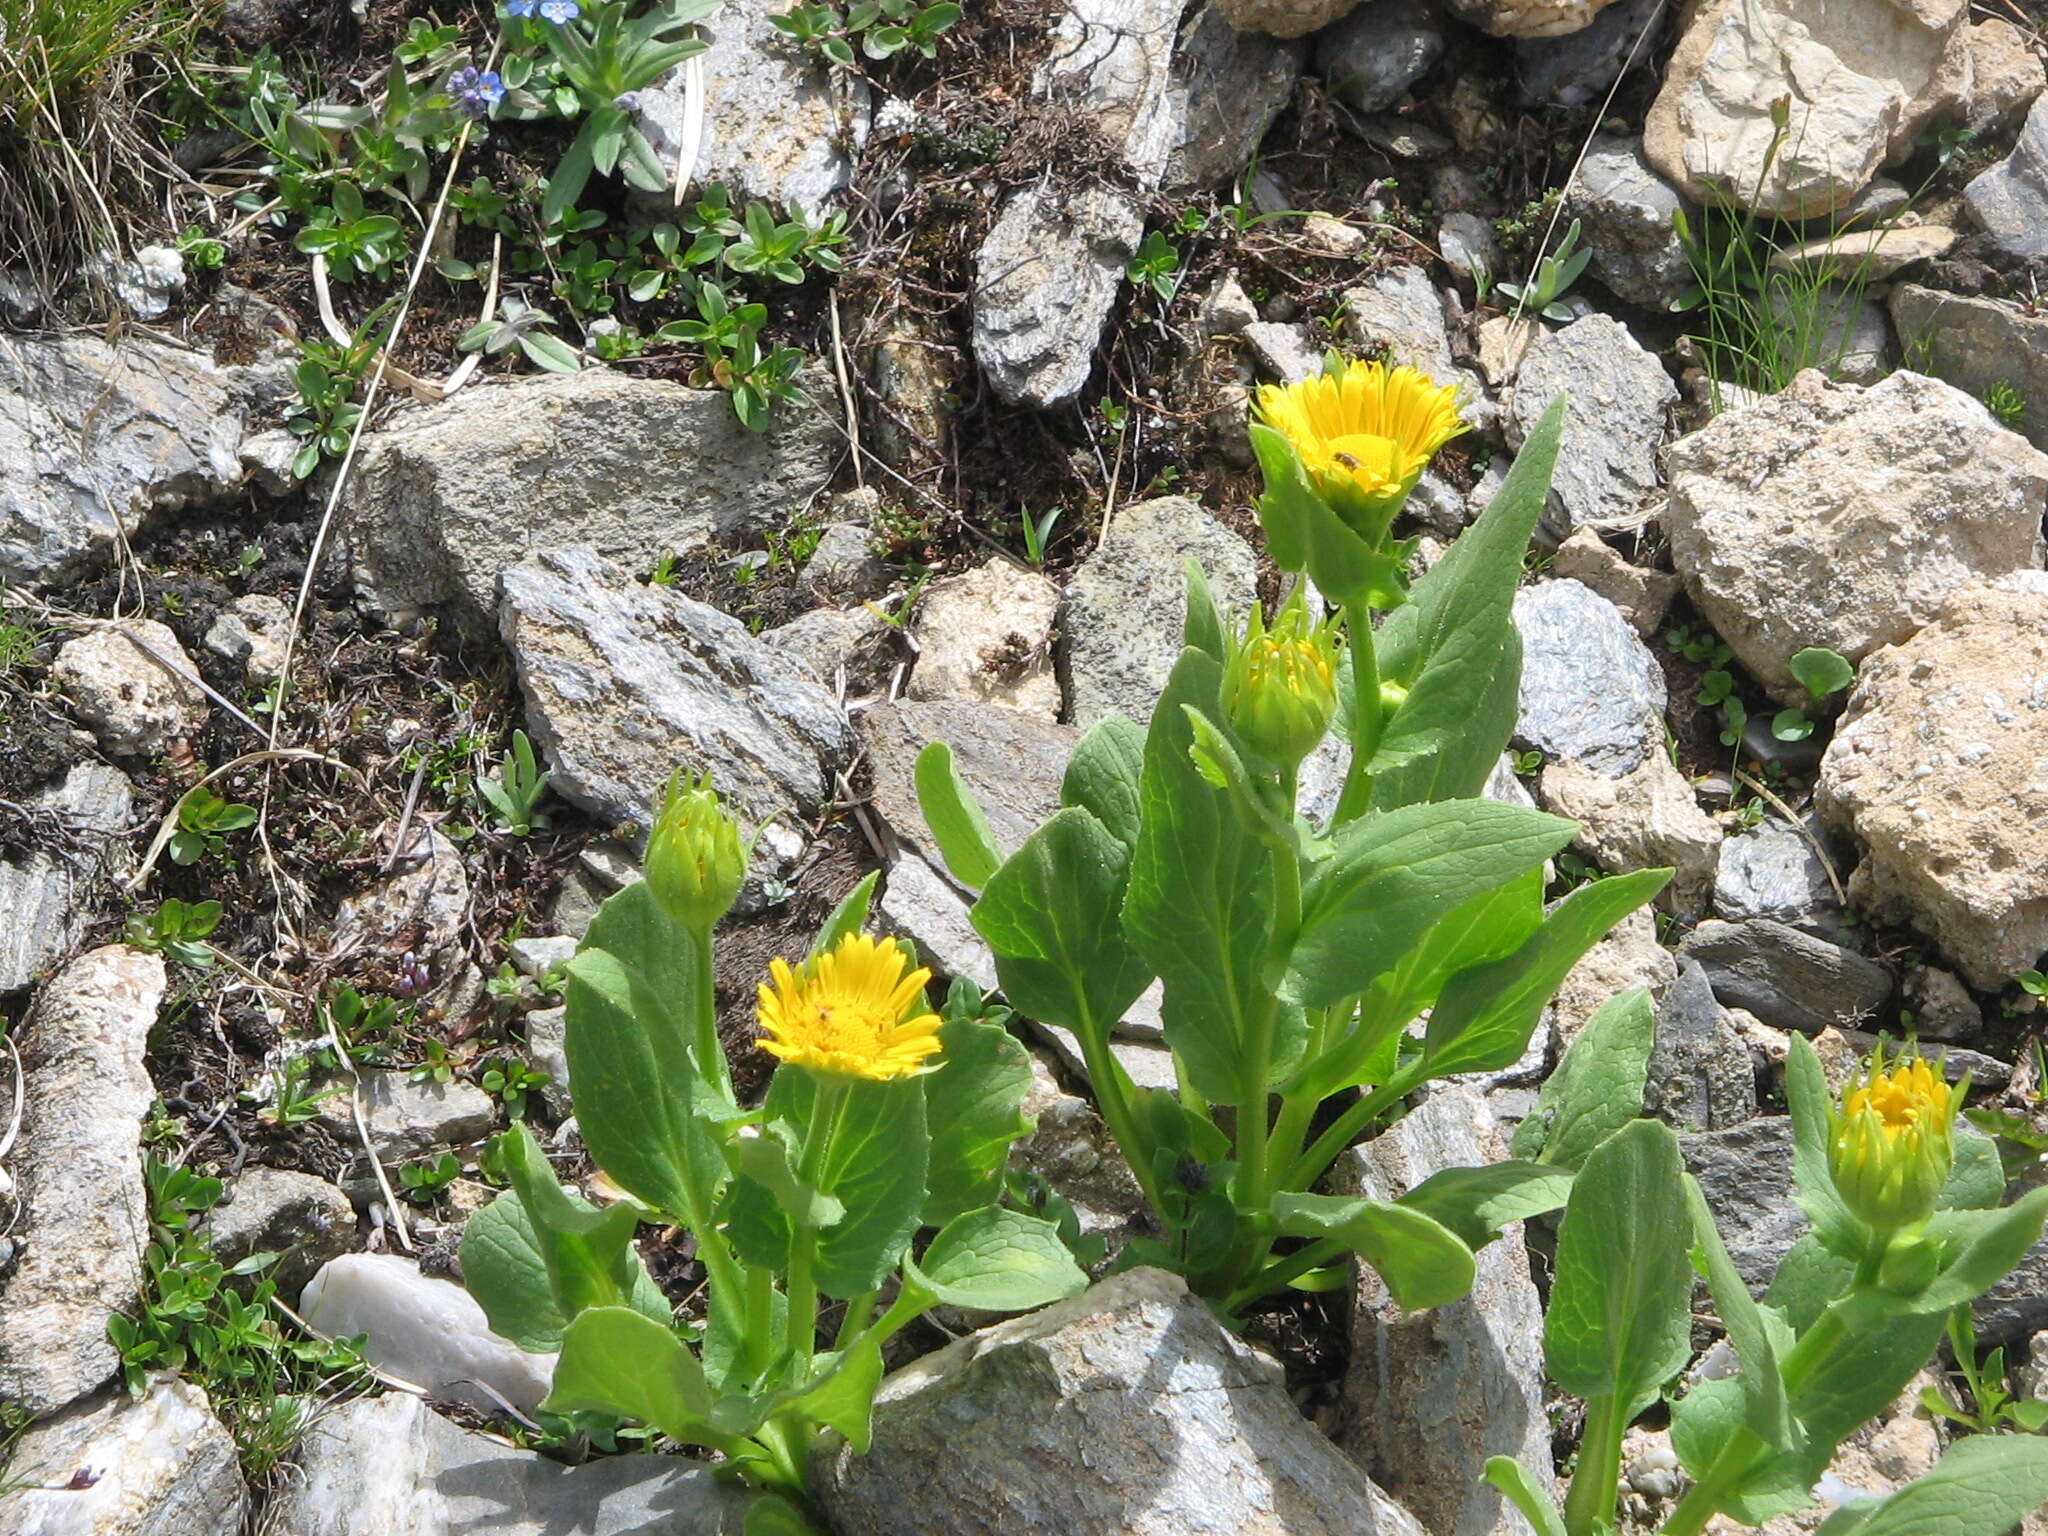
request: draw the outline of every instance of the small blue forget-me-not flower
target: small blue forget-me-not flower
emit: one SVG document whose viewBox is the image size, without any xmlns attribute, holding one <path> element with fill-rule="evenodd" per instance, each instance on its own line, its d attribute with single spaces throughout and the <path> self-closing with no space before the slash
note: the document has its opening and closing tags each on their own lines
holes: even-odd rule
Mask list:
<svg viewBox="0 0 2048 1536">
<path fill-rule="evenodd" d="M 473 118 L 481 118 L 504 97 L 505 90 L 501 78 L 496 71 L 480 72 L 472 67 L 465 67 L 450 73 L 447 84 L 459 108 Z"/>
</svg>

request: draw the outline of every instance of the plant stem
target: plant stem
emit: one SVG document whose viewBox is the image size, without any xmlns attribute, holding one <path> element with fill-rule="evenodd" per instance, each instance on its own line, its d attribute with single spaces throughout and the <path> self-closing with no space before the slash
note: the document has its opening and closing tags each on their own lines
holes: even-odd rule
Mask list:
<svg viewBox="0 0 2048 1536">
<path fill-rule="evenodd" d="M 1080 1003 L 1075 1032 L 1100 1113 L 1156 1215 L 1163 1223 L 1167 1217 L 1153 1173 L 1150 1145 L 1141 1138 L 1130 1106 L 1130 1080 L 1109 1046 L 1107 1030 L 1098 1027 L 1084 999 Z"/>
<path fill-rule="evenodd" d="M 1626 1427 L 1623 1405 L 1611 1391 L 1589 1401 L 1578 1456 L 1578 1463 L 1570 1485 L 1564 1511 L 1565 1526 L 1571 1536 L 1589 1536 L 1612 1525 L 1615 1510 L 1623 1433 Z"/>
<path fill-rule="evenodd" d="M 860 1336 L 871 1318 L 879 1297 L 879 1292 L 871 1291 L 849 1303 L 835 1337 L 834 1350 L 843 1351 Z"/>
<path fill-rule="evenodd" d="M 689 939 L 687 958 L 692 986 L 693 1042 L 700 1071 L 730 1098 L 732 1090 L 729 1065 L 717 1033 L 714 969 L 711 928 L 691 926 L 686 929 Z"/>
<path fill-rule="evenodd" d="M 1414 1087 L 1413 1071 L 1401 1073 L 1368 1093 L 1337 1118 L 1294 1164 L 1287 1177 L 1287 1187 L 1306 1190 L 1313 1187 L 1330 1165 L 1380 1113 Z"/>
<path fill-rule="evenodd" d="M 788 1309 L 785 1338 L 785 1349 L 798 1359 L 797 1379 L 806 1379 L 816 1343 L 818 1294 L 815 1280 L 816 1232 L 807 1212 L 791 1214 L 791 1259 L 787 1281 Z M 820 1075 L 816 1080 L 816 1095 L 811 1123 L 807 1128 L 797 1178 L 806 1188 L 814 1189 L 839 1122 L 839 1110 L 846 1090 L 843 1082 Z"/>
<path fill-rule="evenodd" d="M 757 1383 L 773 1359 L 774 1333 L 773 1314 L 774 1276 L 769 1268 L 748 1266 L 743 1268 L 746 1332 L 744 1347 L 745 1376 L 750 1385 Z"/>
<path fill-rule="evenodd" d="M 1384 723 L 1380 694 L 1380 682 L 1370 608 L 1364 604 L 1344 604 L 1346 634 L 1352 665 L 1351 758 L 1332 826 L 1342 825 L 1362 815 L 1370 799 L 1372 783 L 1367 768 L 1378 747 Z"/>
<path fill-rule="evenodd" d="M 1300 1275 L 1335 1261 L 1349 1251 L 1344 1243 L 1334 1238 L 1321 1238 L 1269 1265 L 1232 1293 L 1226 1303 L 1226 1311 L 1234 1314 L 1255 1301 L 1278 1290 Z"/>
<path fill-rule="evenodd" d="M 894 1302 L 867 1332 L 878 1348 L 930 1308 L 934 1300 L 931 1294 L 905 1279 Z"/>
</svg>

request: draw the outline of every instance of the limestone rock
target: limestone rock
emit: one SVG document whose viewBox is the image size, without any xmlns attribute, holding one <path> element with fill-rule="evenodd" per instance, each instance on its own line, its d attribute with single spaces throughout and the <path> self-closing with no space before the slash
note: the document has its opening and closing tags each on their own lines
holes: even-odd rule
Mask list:
<svg viewBox="0 0 2048 1536">
<path fill-rule="evenodd" d="M 2037 100 L 2029 113 L 2017 143 L 2006 159 L 1969 182 L 1965 195 L 1970 211 L 2001 252 L 2024 261 L 2048 256 L 2048 99 Z"/>
<path fill-rule="evenodd" d="M 1654 1044 L 1646 1080 L 1645 1111 L 1682 1131 L 1715 1131 L 1739 1124 L 1754 1116 L 1757 1106 L 1755 1074 L 1749 1052 L 1727 1011 L 1719 1005 L 1703 968 L 1688 958 L 1656 1011 Z"/>
<path fill-rule="evenodd" d="M 1314 63 L 1333 94 L 1359 111 L 1371 113 L 1388 110 L 1429 71 L 1444 51 L 1443 25 L 1432 0 L 1371 0 L 1316 37 Z"/>
<path fill-rule="evenodd" d="M 1869 389 L 1835 384 L 1808 370 L 1779 396 L 1716 420 L 1667 450 L 1671 497 L 1663 518 L 1676 565 L 1694 600 L 1750 673 L 1783 703 L 1805 699 L 1787 664 L 1801 648 L 1824 645 L 1857 662 L 1882 645 L 1899 643 L 1927 623 L 1947 597 L 1968 580 L 2041 565 L 2041 519 L 2048 502 L 2048 459 L 1997 425 L 1979 403 L 1940 381 L 1904 371 Z"/>
<path fill-rule="evenodd" d="M 665 550 L 683 550 L 782 522 L 827 482 L 841 447 L 831 413 L 808 409 L 784 411 L 765 435 L 741 427 L 726 394 L 592 367 L 570 377 L 548 374 L 469 386 L 449 402 L 399 415 L 390 426 L 369 435 L 341 504 L 358 595 L 374 611 L 400 618 L 445 605 L 467 634 L 482 637 L 496 611 L 498 577 L 541 546 L 582 545 L 642 572 Z"/>
<path fill-rule="evenodd" d="M 1881 282 L 1911 264 L 1944 256 L 1959 236 L 1955 230 L 1939 224 L 1911 225 L 1893 224 L 1814 238 L 1775 250 L 1769 260 L 1770 268 L 1786 272 L 1810 267 L 1852 279 L 1857 284 Z"/>
<path fill-rule="evenodd" d="M 325 1086 L 341 1086 L 344 1091 L 320 1102 L 315 1116 L 343 1147 L 360 1147 L 353 1107 L 354 1095 L 360 1094 L 371 1145 L 384 1162 L 399 1162 L 481 1139 L 495 1128 L 496 1106 L 491 1097 L 475 1085 L 457 1080 L 444 1083 L 414 1082 L 405 1070 L 364 1069 L 358 1085 L 345 1078 Z"/>
<path fill-rule="evenodd" d="M 2028 572 L 1958 591 L 1925 630 L 1866 659 L 1822 768 L 1817 797 L 1824 816 L 1854 832 L 1866 853 L 1850 882 L 1850 898 L 1876 915 L 1921 929 L 1974 986 L 1995 991 L 2048 950 L 2048 787 L 2042 783 L 2042 762 L 2048 759 L 2048 575 Z"/>
<path fill-rule="evenodd" d="M 124 758 L 157 755 L 176 741 L 195 735 L 205 724 L 210 707 L 196 683 L 198 672 L 173 631 L 152 619 L 133 619 L 82 633 L 59 648 L 51 668 L 51 680 L 66 693 L 78 715 L 110 755 Z"/>
<path fill-rule="evenodd" d="M 1369 1267 L 1360 1264 L 1352 1311 L 1352 1344 L 1337 1443 L 1439 1536 L 1505 1536 L 1530 1530 L 1525 1520 L 1482 1480 L 1484 1462 L 1493 1455 L 1510 1456 L 1543 1488 L 1552 1488 L 1549 1432 L 1542 1387 L 1542 1312 L 1519 1222 L 1477 1253 L 1477 1273 L 1471 1295 L 1448 1306 L 1412 1313 L 1401 1310 Z M 1442 1169 L 1501 1161 L 1507 1154 L 1485 1099 L 1469 1088 L 1451 1087 L 1433 1093 L 1385 1134 L 1342 1155 L 1331 1172 L 1332 1193 L 1393 1200 Z"/>
<path fill-rule="evenodd" d="M 215 619 L 203 641 L 209 651 L 243 667 L 250 684 L 264 687 L 281 674 L 292 623 L 291 610 L 278 598 L 265 594 L 246 594 L 237 598 Z"/>
<path fill-rule="evenodd" d="M 1088 115 L 1144 186 L 1157 185 L 1177 144 L 1186 101 L 1175 97 L 1173 73 L 1181 0 L 1062 0 L 1051 53 L 1032 78 L 1034 95 L 1062 102 L 1063 109 Z M 1194 68 L 1194 60 L 1182 57 L 1183 70 Z M 1212 45 L 1223 40 L 1212 34 Z"/>
<path fill-rule="evenodd" d="M 1711 919 L 1698 925 L 1679 947 L 1679 957 L 1700 963 L 1722 1005 L 1746 1010 L 1773 1027 L 1815 1035 L 1829 1026 L 1845 1027 L 1880 1016 L 1894 986 L 1890 971 L 1881 963 L 1771 919 L 1752 919 L 1738 924 Z"/>
<path fill-rule="evenodd" d="M 1799 345 L 1807 351 L 1813 367 L 1840 383 L 1876 385 L 1893 371 L 1890 327 L 1884 307 L 1869 297 L 1861 286 L 1849 281 L 1822 281 L 1808 290 L 1796 284 L 1772 285 L 1765 299 L 1770 316 L 1785 333 L 1801 338 Z"/>
<path fill-rule="evenodd" d="M 598 1457 L 574 1467 L 462 1430 L 410 1394 L 390 1393 L 380 1397 L 355 1399 L 323 1413 L 307 1433 L 298 1452 L 299 1473 L 282 1487 L 271 1503 L 272 1527 L 285 1536 L 551 1536 L 571 1532 L 590 1536 L 739 1536 L 753 1498 L 738 1486 L 717 1481 L 704 1463 L 665 1454 Z"/>
<path fill-rule="evenodd" d="M 858 740 L 870 774 L 872 808 L 899 841 L 939 862 L 920 809 L 914 781 L 915 760 L 932 741 L 944 741 L 953 749 L 955 769 L 982 806 L 999 847 L 1013 850 L 1059 808 L 1060 784 L 1080 732 L 1022 712 L 986 708 L 965 700 L 922 702 L 906 700 L 875 705 L 857 715 Z"/>
<path fill-rule="evenodd" d="M 203 354 L 135 337 L 115 344 L 86 332 L 52 338 L 0 337 L 0 583 L 36 583 L 65 579 L 110 546 L 117 533 L 133 534 L 144 514 L 211 502 L 234 492 L 244 478 L 238 455 L 245 415 L 256 405 L 247 373 L 218 368 Z"/>
<path fill-rule="evenodd" d="M 1646 641 L 1659 630 L 1680 585 L 1676 574 L 1632 565 L 1590 527 L 1574 533 L 1560 544 L 1550 568 L 1554 576 L 1575 580 L 1614 604 Z"/>
<path fill-rule="evenodd" d="M 1522 359 L 1503 425 L 1510 445 L 1518 449 L 1554 399 L 1562 393 L 1570 403 L 1543 527 L 1555 543 L 1583 526 L 1626 527 L 1641 523 L 1645 501 L 1658 489 L 1657 450 L 1664 438 L 1667 416 L 1679 393 L 1657 358 L 1645 350 L 1622 323 L 1607 315 L 1591 314 L 1557 330 L 1539 329 Z"/>
<path fill-rule="evenodd" d="M 1238 30 L 1225 17 L 1221 0 L 1208 0 L 1183 26 L 1174 53 L 1166 103 L 1177 124 L 1174 144 L 1163 178 L 1169 186 L 1204 186 L 1236 177 L 1251 160 L 1270 124 L 1291 99 L 1302 65 L 1305 45 Z"/>
<path fill-rule="evenodd" d="M 127 848 L 120 838 L 128 829 L 132 811 L 132 788 L 124 774 L 103 764 L 85 761 L 70 767 L 62 783 L 44 790 L 33 802 L 33 809 L 54 816 L 75 844 L 60 850 L 32 850 L 15 861 L 0 862 L 0 912 L 7 913 L 7 922 L 0 926 L 0 994 L 19 991 L 68 954 L 82 936 L 88 914 L 80 908 L 96 878 L 104 878 L 126 864 Z"/>
<path fill-rule="evenodd" d="M 963 1338 L 887 1377 L 875 1402 L 873 1448 L 863 1457 L 830 1436 L 812 1461 L 812 1489 L 840 1536 L 998 1536 L 1025 1530 L 1120 1532 L 1135 1536 L 1420 1536 L 1421 1526 L 1358 1471 L 1303 1418 L 1284 1389 L 1280 1366 L 1228 1334 L 1175 1276 L 1141 1267 L 1099 1283 L 1082 1295 Z"/>
<path fill-rule="evenodd" d="M 1610 0 L 1449 0 L 1450 10 L 1456 17 L 1493 35 L 1510 38 L 1554 38 L 1576 33 L 1591 25 Z"/>
<path fill-rule="evenodd" d="M 1574 580 L 1554 580 L 1517 592 L 1512 613 L 1524 647 L 1516 742 L 1615 779 L 1630 773 L 1663 749 L 1666 691 L 1663 673 L 1628 621 L 1614 605 Z"/>
<path fill-rule="evenodd" d="M 1647 164 L 1636 141 L 1605 135 L 1592 141 L 1565 198 L 1567 216 L 1581 222 L 1591 273 L 1622 299 L 1656 311 L 1665 310 L 1694 279 L 1673 220 L 1683 206 L 1677 191 Z M 1617 5 L 1604 14 L 1611 15 L 1623 8 Z"/>
<path fill-rule="evenodd" d="M 889 589 L 893 576 L 888 564 L 874 554 L 874 534 L 863 523 L 835 522 L 821 530 L 818 541 L 799 578 L 803 587 L 821 601 L 860 602 L 882 596 Z"/>
<path fill-rule="evenodd" d="M 229 1267 L 256 1253 L 278 1254 L 278 1263 L 267 1272 L 284 1292 L 297 1291 L 320 1265 L 350 1250 L 355 1236 L 356 1214 L 344 1192 L 326 1180 L 294 1171 L 251 1166 L 230 1183 L 227 1198 L 207 1215 L 206 1234 L 219 1260 Z"/>
<path fill-rule="evenodd" d="M 998 557 L 969 572 L 926 586 L 911 630 L 918 656 L 907 691 L 912 700 L 962 699 L 1021 710 L 1051 720 L 1059 717 L 1062 696 L 1051 658 L 1053 632 L 1061 591 L 1048 577 Z"/>
<path fill-rule="evenodd" d="M 418 826 L 408 836 L 406 847 L 393 861 L 394 872 L 339 902 L 330 953 L 341 958 L 394 948 L 411 951 L 443 992 L 454 984 L 466 962 L 463 946 L 470 910 L 470 887 L 462 854 L 452 841 L 434 827 Z"/>
<path fill-rule="evenodd" d="M 1230 25 L 1240 30 L 1284 38 L 1298 38 L 1315 32 L 1346 16 L 1361 0 L 1216 0 L 1218 10 Z"/>
<path fill-rule="evenodd" d="M 1243 328 L 1242 335 L 1262 378 L 1285 384 L 1297 383 L 1322 372 L 1323 354 L 1315 345 L 1306 326 L 1260 321 L 1254 321 Z"/>
<path fill-rule="evenodd" d="M 1614 997 L 1636 986 L 1648 989 L 1654 1002 L 1665 997 L 1678 976 L 1673 954 L 1658 942 L 1655 918 L 1648 908 L 1638 908 L 1587 951 L 1566 977 L 1552 1003 L 1553 1024 L 1560 1050 L 1569 1046 L 1586 1020 Z"/>
<path fill-rule="evenodd" d="M 1120 508 L 1096 550 L 1076 569 L 1066 590 L 1058 659 L 1066 687 L 1068 718 L 1083 729 L 1115 712 L 1144 725 L 1180 653 L 1185 606 L 1184 560 L 1196 558 L 1228 623 L 1240 622 L 1256 595 L 1257 565 L 1251 546 L 1186 497 L 1168 496 Z"/>
<path fill-rule="evenodd" d="M 1764 214 L 1791 219 L 1816 218 L 1842 208 L 1884 165 L 1904 158 L 1922 128 L 1938 114 L 1959 112 L 1967 98 L 1971 71 L 1966 6 L 1953 0 L 1709 0 L 1695 8 L 1644 125 L 1648 161 L 1696 202 L 1725 199 Z M 1792 109 L 1782 130 L 1772 121 L 1775 105 L 1789 97 Z"/>
<path fill-rule="evenodd" d="M 738 197 L 785 205 L 815 223 L 823 221 L 833 195 L 851 183 L 854 159 L 866 141 L 872 119 L 870 94 L 860 74 L 827 66 L 771 27 L 769 18 L 782 8 L 772 0 L 732 0 L 702 24 L 710 46 L 694 63 L 704 80 L 703 131 L 694 171 L 697 183 L 726 183 Z M 686 66 L 679 66 L 656 85 L 635 93 L 634 117 L 671 179 L 685 140 Z"/>
<path fill-rule="evenodd" d="M 1967 30 L 1971 64 L 1971 89 L 1968 124 L 1980 133 L 1994 131 L 2011 118 L 2026 110 L 2048 87 L 2048 73 L 2023 32 L 2005 20 L 1995 17 L 1972 23 Z"/>
<path fill-rule="evenodd" d="M 902 469 L 924 457 L 944 459 L 951 439 L 950 402 L 964 369 L 956 344 L 920 317 L 905 316 L 891 324 L 876 343 L 870 367 L 879 407 L 868 430 L 876 453 L 893 466 Z"/>
<path fill-rule="evenodd" d="M 499 1397 L 529 1416 L 550 1389 L 555 1356 L 528 1353 L 491 1331 L 482 1308 L 459 1284 L 421 1274 L 413 1260 L 390 1254 L 351 1253 L 327 1262 L 304 1289 L 299 1308 L 310 1327 L 333 1337 L 367 1336 L 362 1354 L 369 1363 L 434 1395 L 458 1401 L 488 1412 L 501 1412 Z"/>
<path fill-rule="evenodd" d="M 1612 0 L 1584 28 L 1555 38 L 1519 38 L 1514 47 L 1521 101 L 1526 105 L 1584 106 L 1599 100 L 1625 72 L 1647 65 L 1660 54 L 1659 43 L 1665 17 L 1658 0 Z"/>
<path fill-rule="evenodd" d="M 1129 198 L 1117 191 L 1092 188 L 1065 199 L 1048 187 L 1034 187 L 1011 198 L 977 255 L 973 302 L 972 350 L 998 396 L 1045 410 L 1073 399 L 1084 387 L 1092 369 L 1094 349 L 1143 232 L 1143 216 Z"/>
<path fill-rule="evenodd" d="M 1718 916 L 1733 921 L 1755 918 L 1769 918 L 1829 938 L 1839 937 L 1843 916 L 1825 867 L 1808 838 L 1798 829 L 1779 820 L 1768 820 L 1754 829 L 1732 836 L 1724 843 L 1715 875 L 1714 908 Z"/>
<path fill-rule="evenodd" d="M 108 1315 L 135 1307 L 142 1279 L 141 1256 L 149 1235 L 139 1144 L 141 1123 L 156 1095 L 143 1058 L 167 984 L 161 957 L 123 945 L 89 951 L 53 978 L 39 994 L 17 1040 L 24 1077 L 20 1139 L 10 1164 L 17 1177 L 19 1255 L 10 1269 L 0 1269 L 0 1396 L 35 1417 L 53 1412 L 108 1381 L 120 1363 L 105 1330 Z"/>
<path fill-rule="evenodd" d="M 1662 866 L 1673 869 L 1672 879 L 1656 899 L 1660 907 L 1686 919 L 1702 913 L 1712 892 L 1723 837 L 1719 826 L 1699 808 L 1690 783 L 1661 751 L 1652 751 L 1632 771 L 1615 778 L 1577 761 L 1561 760 L 1545 765 L 1537 792 L 1544 808 L 1581 824 L 1576 843 L 1602 868 L 1615 873 Z"/>
<path fill-rule="evenodd" d="M 534 740 L 545 751 L 554 790 L 600 818 L 650 825 L 652 802 L 676 767 L 711 770 L 722 795 L 749 821 L 792 810 L 805 815 L 829 794 L 831 772 L 850 746 L 850 730 L 833 697 L 732 618 L 670 590 L 643 585 L 587 548 L 539 552 L 504 574 L 500 629 L 514 659 Z"/>
<path fill-rule="evenodd" d="M 2025 407 L 2014 428 L 2037 447 L 2048 451 L 2048 315 L 2031 313 L 2003 300 L 1967 297 L 1901 282 L 1891 289 L 1890 308 L 1902 345 L 1916 366 L 1979 399 L 2000 384 L 2016 389 Z"/>
<path fill-rule="evenodd" d="M 0 1528 L 25 1536 L 238 1536 L 250 1507 L 233 1440 L 215 1417 L 206 1393 L 196 1385 L 165 1375 L 153 1378 L 139 1400 L 116 1387 L 29 1428 L 14 1447 L 9 1475 L 33 1480 L 35 1486 L 11 1490 L 0 1513 Z"/>
</svg>

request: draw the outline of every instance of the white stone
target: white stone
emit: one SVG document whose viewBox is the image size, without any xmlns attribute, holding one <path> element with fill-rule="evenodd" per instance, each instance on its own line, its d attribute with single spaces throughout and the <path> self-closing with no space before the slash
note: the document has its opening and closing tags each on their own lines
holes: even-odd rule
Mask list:
<svg viewBox="0 0 2048 1536">
<path fill-rule="evenodd" d="M 917 656 L 907 691 L 914 700 L 963 699 L 1022 710 L 1052 720 L 1060 716 L 1061 691 L 1052 663 L 1053 630 L 1060 603 L 1060 590 L 1050 578 L 998 556 L 972 571 L 926 586 L 911 628 Z"/>
<path fill-rule="evenodd" d="M 152 756 L 203 729 L 209 712 L 206 698 L 196 685 L 197 670 L 173 632 L 155 620 L 133 619 L 88 631 L 61 646 L 51 667 L 51 678 L 69 696 L 76 711 L 111 756 L 126 757 Z"/>
</svg>

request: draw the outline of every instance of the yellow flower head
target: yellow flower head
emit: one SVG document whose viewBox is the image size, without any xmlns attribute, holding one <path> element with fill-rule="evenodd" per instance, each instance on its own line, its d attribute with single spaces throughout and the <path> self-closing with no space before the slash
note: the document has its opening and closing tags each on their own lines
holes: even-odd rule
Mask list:
<svg viewBox="0 0 2048 1536">
<path fill-rule="evenodd" d="M 1392 512 L 1408 494 L 1438 449 L 1467 428 L 1456 412 L 1456 385 L 1440 387 L 1416 368 L 1354 360 L 1342 369 L 1284 386 L 1266 385 L 1259 388 L 1255 408 L 1258 419 L 1287 439 L 1322 498 L 1350 523 Z"/>
<path fill-rule="evenodd" d="M 1855 1215 L 1880 1232 L 1892 1232 L 1918 1225 L 1928 1217 L 1949 1174 L 1953 1156 L 1952 1123 L 1964 1087 L 1952 1087 L 1916 1052 L 1903 1053 L 1886 1066 L 1882 1045 L 1875 1050 L 1863 1075 L 1846 1088 L 1839 1112 L 1831 1115 L 1829 1154 L 1830 1170 L 1838 1192 Z"/>
<path fill-rule="evenodd" d="M 780 1060 L 826 1075 L 880 1081 L 919 1075 L 937 1069 L 928 1059 L 939 1052 L 939 1018 L 925 1007 L 924 989 L 932 974 L 927 968 L 909 970 L 909 957 L 894 939 L 852 932 L 824 954 L 794 971 L 781 957 L 771 961 L 772 984 L 759 987 L 757 1019 L 766 1036 L 757 1043 Z"/>
<path fill-rule="evenodd" d="M 1292 768 L 1322 741 L 1335 712 L 1338 656 L 1333 620 L 1320 626 L 1310 621 L 1299 587 L 1268 630 L 1257 605 L 1252 608 L 1243 637 L 1232 644 L 1222 687 L 1222 708 L 1240 736 L 1269 761 Z"/>
</svg>

